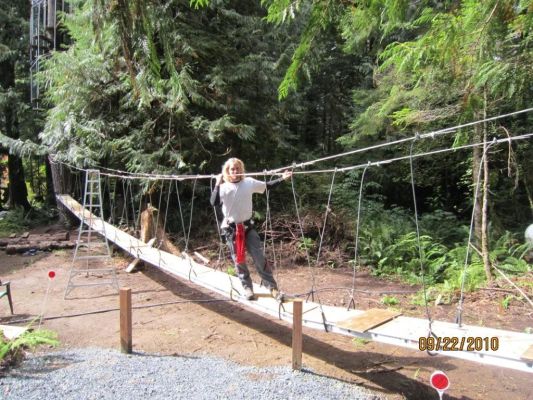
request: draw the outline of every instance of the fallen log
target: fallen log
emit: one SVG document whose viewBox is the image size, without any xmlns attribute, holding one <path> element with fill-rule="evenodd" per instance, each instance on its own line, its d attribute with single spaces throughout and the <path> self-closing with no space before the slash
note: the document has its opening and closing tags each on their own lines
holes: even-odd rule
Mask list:
<svg viewBox="0 0 533 400">
<path fill-rule="evenodd" d="M 67 241 L 70 239 L 70 234 L 68 231 L 51 234 L 33 234 L 25 236 L 10 238 L 0 238 L 0 247 L 3 247 L 11 245 L 24 244 L 44 241 L 48 242 L 52 242 Z"/>
<path fill-rule="evenodd" d="M 5 249 L 6 253 L 12 255 L 12 254 L 23 253 L 27 251 L 34 250 L 49 251 L 58 249 L 73 248 L 76 246 L 76 243 L 72 241 L 43 241 L 39 242 L 30 242 L 22 244 L 13 244 L 7 245 Z"/>
</svg>

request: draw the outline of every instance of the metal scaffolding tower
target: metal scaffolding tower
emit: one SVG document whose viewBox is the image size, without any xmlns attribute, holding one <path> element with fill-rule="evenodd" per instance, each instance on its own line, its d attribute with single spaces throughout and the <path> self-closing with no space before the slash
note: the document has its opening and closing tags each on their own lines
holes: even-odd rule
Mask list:
<svg viewBox="0 0 533 400">
<path fill-rule="evenodd" d="M 64 13 L 69 11 L 69 7 L 64 0 L 32 0 L 32 5 L 30 19 L 30 68 L 31 90 L 31 102 L 37 109 L 40 97 L 40 90 L 35 78 L 40 69 L 40 63 L 43 58 L 52 51 L 57 50 L 64 41 L 64 36 L 59 29 L 59 14 Z"/>
</svg>

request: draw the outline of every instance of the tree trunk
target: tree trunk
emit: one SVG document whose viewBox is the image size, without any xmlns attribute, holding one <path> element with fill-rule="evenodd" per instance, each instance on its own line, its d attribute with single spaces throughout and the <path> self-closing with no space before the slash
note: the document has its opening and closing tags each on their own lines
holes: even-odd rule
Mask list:
<svg viewBox="0 0 533 400">
<path fill-rule="evenodd" d="M 10 154 L 8 156 L 8 169 L 9 185 L 8 194 L 9 196 L 8 203 L 10 207 L 21 206 L 28 211 L 31 207 L 27 198 L 27 190 L 24 178 L 24 172 L 21 158 L 17 156 Z M 19 139 L 18 123 L 16 113 L 12 104 L 7 104 L 4 109 L 5 127 L 5 132 L 8 137 L 15 139 Z M 6 91 L 15 86 L 15 63 L 9 59 L 0 64 L 0 71 L 2 71 L 2 76 L 0 79 L 0 84 Z"/>
<path fill-rule="evenodd" d="M 48 157 L 45 157 L 46 184 L 45 204 L 51 206 L 57 206 L 54 190 L 53 178 L 52 174 L 52 170 Z"/>
<path fill-rule="evenodd" d="M 478 178 L 481 179 L 480 171 L 482 160 L 483 149 L 475 146 L 473 150 L 472 171 L 472 175 L 474 198 L 475 199 L 473 212 L 474 216 L 474 244 L 479 248 L 481 243 L 482 231 L 482 212 L 481 191 L 478 191 Z M 480 126 L 475 124 L 473 142 L 477 143 L 482 140 L 482 132 Z"/>
<path fill-rule="evenodd" d="M 490 262 L 488 250 L 488 218 L 487 214 L 488 206 L 488 164 L 487 155 L 483 156 L 486 150 L 486 145 L 483 148 L 475 147 L 473 151 L 473 158 L 472 175 L 474 190 L 474 196 L 478 195 L 474 205 L 474 243 L 476 247 L 480 249 L 481 254 L 487 279 L 491 283 L 492 277 L 490 269 Z M 474 142 L 486 141 L 486 131 L 483 126 L 476 125 L 474 129 Z M 481 190 L 478 191 L 478 177 L 480 185 L 482 183 Z"/>
<path fill-rule="evenodd" d="M 527 175 L 522 178 L 529 204 L 531 215 L 532 219 L 533 217 L 533 193 L 531 192 L 528 180 L 528 176 Z"/>
<path fill-rule="evenodd" d="M 0 210 L 3 210 L 8 198 L 7 188 L 7 178 L 4 178 L 7 171 L 6 167 L 0 162 Z M 0 161 L 4 161 L 8 156 L 8 151 L 0 146 Z"/>
<path fill-rule="evenodd" d="M 72 194 L 71 182 L 72 183 L 71 175 L 68 169 L 61 164 L 50 162 L 51 175 L 54 197 L 55 199 L 55 194 Z M 58 201 L 58 207 L 60 222 L 68 226 L 75 226 L 80 223 L 67 208 Z"/>
<path fill-rule="evenodd" d="M 9 189 L 9 199 L 8 203 L 10 208 L 18 206 L 22 206 L 26 211 L 32 208 L 27 198 L 28 194 L 24 177 L 24 172 L 21 158 L 14 155 L 10 154 L 8 159 Z"/>
<path fill-rule="evenodd" d="M 483 182 L 482 199 L 481 222 L 481 250 L 484 268 L 488 283 L 492 282 L 491 266 L 489 254 L 488 221 L 489 191 L 489 173 L 487 141 L 487 131 L 486 122 L 483 125 L 483 139 L 484 143 L 483 150 L 484 157 L 483 158 Z M 483 118 L 486 119 L 486 98 L 485 101 L 484 113 Z"/>
</svg>

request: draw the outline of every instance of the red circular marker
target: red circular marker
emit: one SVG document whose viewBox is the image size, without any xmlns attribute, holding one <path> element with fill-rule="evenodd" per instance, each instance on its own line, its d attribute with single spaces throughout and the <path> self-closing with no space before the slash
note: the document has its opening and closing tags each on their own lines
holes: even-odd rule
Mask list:
<svg viewBox="0 0 533 400">
<path fill-rule="evenodd" d="M 54 271 L 49 271 L 48 274 L 49 279 L 53 279 L 55 276 L 56 275 Z"/>
<path fill-rule="evenodd" d="M 441 371 L 436 371 L 431 375 L 430 380 L 430 382 L 433 388 L 434 388 L 439 391 L 444 391 L 449 388 L 449 379 L 445 373 Z"/>
</svg>

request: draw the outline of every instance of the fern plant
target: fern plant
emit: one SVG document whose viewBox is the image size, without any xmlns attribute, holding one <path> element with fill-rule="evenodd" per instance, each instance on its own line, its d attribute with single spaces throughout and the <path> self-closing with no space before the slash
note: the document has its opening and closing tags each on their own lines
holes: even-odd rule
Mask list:
<svg viewBox="0 0 533 400">
<path fill-rule="evenodd" d="M 35 330 L 28 330 L 18 337 L 12 340 L 6 339 L 1 330 L 0 333 L 0 365 L 4 366 L 15 363 L 22 357 L 22 350 L 29 349 L 33 349 L 40 345 L 44 345 L 57 346 L 59 343 L 56 333 L 48 330 L 39 329 Z"/>
<path fill-rule="evenodd" d="M 421 235 L 420 240 L 421 252 L 419 249 L 416 232 L 410 232 L 400 237 L 395 243 L 388 246 L 384 251 L 383 257 L 379 260 L 377 269 L 375 270 L 377 275 L 385 275 L 398 274 L 410 283 L 418 283 L 423 269 L 428 283 L 435 283 L 441 281 L 443 271 L 447 268 L 449 261 L 447 256 L 448 250 L 445 246 L 436 242 L 429 235 Z M 419 258 L 422 253 L 422 260 Z"/>
</svg>

